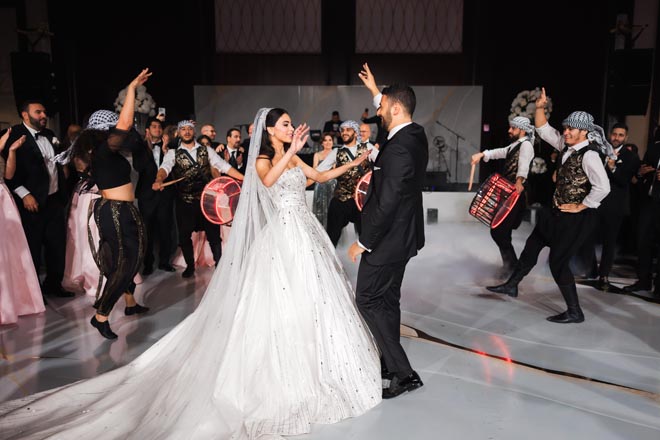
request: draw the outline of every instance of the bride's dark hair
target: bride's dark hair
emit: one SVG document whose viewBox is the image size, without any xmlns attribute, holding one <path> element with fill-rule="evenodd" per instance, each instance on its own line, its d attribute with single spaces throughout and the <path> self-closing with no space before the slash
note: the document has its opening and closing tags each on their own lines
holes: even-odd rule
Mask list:
<svg viewBox="0 0 660 440">
<path fill-rule="evenodd" d="M 285 114 L 289 114 L 286 110 L 281 108 L 273 108 L 268 112 L 266 116 L 264 130 L 262 134 L 261 143 L 259 154 L 267 156 L 271 161 L 274 156 L 275 151 L 271 143 L 269 135 L 265 127 L 274 127 L 279 119 Z M 286 152 L 290 146 L 290 143 L 284 143 L 284 151 Z"/>
</svg>

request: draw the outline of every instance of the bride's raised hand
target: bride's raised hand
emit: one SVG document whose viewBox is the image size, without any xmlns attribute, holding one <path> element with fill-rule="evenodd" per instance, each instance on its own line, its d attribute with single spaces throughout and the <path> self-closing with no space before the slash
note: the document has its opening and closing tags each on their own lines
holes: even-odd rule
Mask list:
<svg viewBox="0 0 660 440">
<path fill-rule="evenodd" d="M 294 154 L 301 150 L 305 145 L 307 141 L 308 137 L 309 127 L 305 122 L 295 129 L 292 141 L 289 150 Z"/>
</svg>

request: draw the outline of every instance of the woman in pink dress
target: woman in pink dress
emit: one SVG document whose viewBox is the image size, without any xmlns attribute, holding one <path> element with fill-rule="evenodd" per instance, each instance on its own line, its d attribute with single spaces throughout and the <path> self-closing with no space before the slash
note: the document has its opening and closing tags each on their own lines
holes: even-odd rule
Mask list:
<svg viewBox="0 0 660 440">
<path fill-rule="evenodd" d="M 24 135 L 9 147 L 5 169 L 5 160 L 0 155 L 0 222 L 3 226 L 3 238 L 0 247 L 0 300 L 0 325 L 17 323 L 18 316 L 44 312 L 45 308 L 37 275 L 23 230 L 19 213 L 14 200 L 8 188 L 4 183 L 4 177 L 10 180 L 14 176 L 16 164 L 15 152 L 25 141 Z M 11 128 L 0 138 L 0 153 L 4 150 Z"/>
</svg>

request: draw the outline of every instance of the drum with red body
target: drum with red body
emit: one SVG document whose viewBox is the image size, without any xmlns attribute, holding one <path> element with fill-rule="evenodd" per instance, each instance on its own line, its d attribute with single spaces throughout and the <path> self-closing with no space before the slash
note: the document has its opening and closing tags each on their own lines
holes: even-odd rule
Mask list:
<svg viewBox="0 0 660 440">
<path fill-rule="evenodd" d="M 213 180 L 206 185 L 203 191 L 200 199 L 201 209 L 204 216 L 212 223 L 220 225 L 225 225 L 232 221 L 239 199 L 241 188 L 240 184 L 235 179 L 226 176 L 222 176 Z"/>
<path fill-rule="evenodd" d="M 469 214 L 473 216 L 483 223 L 493 229 L 497 228 L 506 218 L 517 201 L 520 194 L 515 190 L 515 186 L 500 174 L 494 173 L 480 186 L 469 208 Z"/>
<path fill-rule="evenodd" d="M 356 186 L 354 197 L 357 206 L 360 211 L 362 210 L 366 197 L 372 174 L 372 171 L 369 171 L 360 178 Z"/>
</svg>

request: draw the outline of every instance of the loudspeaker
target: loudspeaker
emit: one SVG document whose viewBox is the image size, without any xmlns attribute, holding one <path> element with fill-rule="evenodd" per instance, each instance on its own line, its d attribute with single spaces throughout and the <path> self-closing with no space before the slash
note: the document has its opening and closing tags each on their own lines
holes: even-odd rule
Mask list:
<svg viewBox="0 0 660 440">
<path fill-rule="evenodd" d="M 645 115 L 647 110 L 651 88 L 653 64 L 653 49 L 626 49 L 614 51 L 609 64 L 608 77 L 607 105 L 610 113 L 624 115 Z"/>
<path fill-rule="evenodd" d="M 42 101 L 49 115 L 54 115 L 58 110 L 58 101 L 56 91 L 54 74 L 49 54 L 40 52 L 11 52 L 11 68 L 12 72 L 13 90 L 17 109 L 20 113 L 20 106 L 26 100 L 34 99 Z"/>
</svg>

